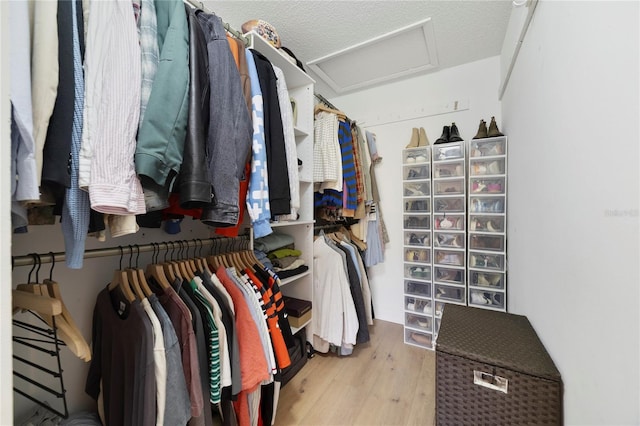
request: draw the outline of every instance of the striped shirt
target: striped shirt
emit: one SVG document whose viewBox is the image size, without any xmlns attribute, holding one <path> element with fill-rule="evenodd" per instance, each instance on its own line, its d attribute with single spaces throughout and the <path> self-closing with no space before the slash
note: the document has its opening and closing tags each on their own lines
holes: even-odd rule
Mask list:
<svg viewBox="0 0 640 426">
<path fill-rule="evenodd" d="M 130 0 L 119 0 L 108 2 L 95 1 L 90 3 L 90 14 L 92 18 L 88 24 L 85 63 L 86 82 L 85 89 L 85 124 L 79 162 L 79 181 L 81 187 L 88 187 L 92 208 L 99 212 L 113 214 L 142 214 L 146 212 L 142 188 L 134 167 L 134 156 L 140 111 L 140 85 L 141 77 L 140 50 L 135 20 Z"/>
<path fill-rule="evenodd" d="M 212 309 L 208 301 L 200 291 L 199 286 L 203 283 L 199 277 L 195 277 L 189 284 L 194 291 L 195 298 L 194 302 L 200 303 L 205 309 L 206 314 L 205 316 L 208 348 L 209 376 L 210 393 L 209 398 L 211 403 L 218 404 L 221 399 L 220 376 L 220 353 L 218 331 L 214 319 Z"/>
<path fill-rule="evenodd" d="M 344 188 L 343 195 L 343 210 L 342 215 L 346 217 L 353 217 L 357 206 L 357 191 L 356 170 L 353 145 L 351 134 L 351 128 L 348 122 L 344 121 L 340 121 L 338 133 L 338 137 L 340 144 L 342 161 Z"/>
</svg>

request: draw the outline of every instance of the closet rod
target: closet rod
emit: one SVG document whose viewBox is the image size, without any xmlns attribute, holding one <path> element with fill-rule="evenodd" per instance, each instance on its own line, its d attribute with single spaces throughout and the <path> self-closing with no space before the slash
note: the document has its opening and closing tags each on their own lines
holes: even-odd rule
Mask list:
<svg viewBox="0 0 640 426">
<path fill-rule="evenodd" d="M 322 95 L 317 93 L 314 93 L 314 96 L 328 107 L 335 110 L 341 111 L 340 109 L 336 107 Z"/>
<path fill-rule="evenodd" d="M 239 31 L 234 29 L 227 23 L 223 21 L 223 25 L 226 31 L 230 33 L 235 37 L 244 43 L 246 48 L 250 43 L 248 38 L 244 36 L 244 34 Z M 186 3 L 194 7 L 194 8 L 202 10 L 208 13 L 215 14 L 214 12 L 205 7 L 204 2 L 192 0 L 182 0 Z"/>
<path fill-rule="evenodd" d="M 150 252 L 158 249 L 163 250 L 174 249 L 182 244 L 182 249 L 187 248 L 211 246 L 216 242 L 223 241 L 244 241 L 251 240 L 250 235 L 241 235 L 237 237 L 222 237 L 203 239 L 177 240 L 155 243 L 117 246 L 105 248 L 86 250 L 84 254 L 85 259 L 102 257 L 119 256 L 122 254 L 134 254 L 145 252 Z M 12 266 L 29 266 L 38 263 L 51 263 L 54 258 L 56 262 L 65 260 L 65 252 L 47 253 L 30 254 L 18 256 L 12 256 Z M 36 260 L 39 255 L 40 259 Z"/>
</svg>

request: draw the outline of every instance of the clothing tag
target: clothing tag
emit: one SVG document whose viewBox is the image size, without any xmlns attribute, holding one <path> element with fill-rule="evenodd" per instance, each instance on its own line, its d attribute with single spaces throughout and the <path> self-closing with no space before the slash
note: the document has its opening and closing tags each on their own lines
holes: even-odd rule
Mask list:
<svg viewBox="0 0 640 426">
<path fill-rule="evenodd" d="M 126 308 L 126 306 L 125 302 L 121 301 L 120 300 L 118 314 L 121 316 L 124 312 Z"/>
</svg>

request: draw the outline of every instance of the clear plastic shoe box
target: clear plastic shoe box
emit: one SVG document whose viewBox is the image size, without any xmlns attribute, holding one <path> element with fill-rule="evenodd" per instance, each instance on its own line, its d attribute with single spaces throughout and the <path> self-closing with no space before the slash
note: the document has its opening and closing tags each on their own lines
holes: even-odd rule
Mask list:
<svg viewBox="0 0 640 426">
<path fill-rule="evenodd" d="M 505 177 L 472 177 L 470 179 L 469 192 L 471 195 L 478 194 L 505 194 Z M 437 190 L 433 191 L 438 194 Z"/>
<path fill-rule="evenodd" d="M 433 191 L 434 195 L 463 195 L 465 192 L 465 179 L 455 178 L 454 179 L 438 180 L 433 183 Z"/>
<path fill-rule="evenodd" d="M 501 253 L 492 253 L 473 251 L 469 251 L 469 268 L 473 268 L 486 270 L 503 271 L 505 270 L 505 255 Z"/>
<path fill-rule="evenodd" d="M 429 349 L 432 349 L 433 341 L 432 333 L 422 332 L 413 329 L 405 328 L 405 343 Z"/>
<path fill-rule="evenodd" d="M 442 301 L 451 303 L 464 304 L 466 299 L 466 288 L 461 286 L 453 286 L 442 284 L 434 284 L 434 299 Z"/>
<path fill-rule="evenodd" d="M 431 263 L 431 249 L 406 248 L 404 250 L 405 253 L 404 258 L 406 262 L 424 263 L 429 264 Z"/>
<path fill-rule="evenodd" d="M 446 232 L 434 232 L 433 237 L 433 246 L 436 247 L 450 248 L 465 249 L 465 237 L 464 233 Z"/>
<path fill-rule="evenodd" d="M 403 166 L 403 180 L 419 180 L 430 179 L 430 164 L 419 164 L 417 165 L 411 164 Z"/>
<path fill-rule="evenodd" d="M 433 306 L 432 304 L 432 300 L 409 296 L 405 296 L 405 310 L 421 314 L 432 315 Z"/>
<path fill-rule="evenodd" d="M 432 288 L 430 283 L 420 282 L 409 280 L 405 280 L 404 284 L 405 288 L 405 294 L 412 296 L 426 298 L 431 298 L 432 294 L 431 290 Z"/>
<path fill-rule="evenodd" d="M 504 290 L 505 280 L 505 274 L 501 272 L 492 272 L 481 270 L 469 269 L 469 285 L 475 287 L 480 287 L 489 289 L 494 290 Z"/>
<path fill-rule="evenodd" d="M 434 214 L 434 230 L 439 231 L 465 231 L 465 214 Z"/>
<path fill-rule="evenodd" d="M 415 148 L 411 148 L 403 150 L 403 164 L 411 165 L 416 164 L 428 164 L 430 161 L 430 156 L 429 147 L 419 147 Z"/>
<path fill-rule="evenodd" d="M 431 233 L 422 231 L 404 231 L 404 243 L 406 246 L 419 247 L 431 247 Z"/>
<path fill-rule="evenodd" d="M 404 264 L 404 274 L 405 278 L 412 279 L 427 281 L 431 281 L 431 266 L 410 263 Z"/>
<path fill-rule="evenodd" d="M 469 213 L 498 213 L 502 214 L 505 213 L 505 200 L 504 196 L 470 196 L 469 209 Z M 440 206 L 437 203 L 436 208 Z"/>
<path fill-rule="evenodd" d="M 474 139 L 469 142 L 469 157 L 491 157 L 505 155 L 506 153 L 506 137 L 499 137 L 478 139 Z"/>
<path fill-rule="evenodd" d="M 433 145 L 433 161 L 443 161 L 464 158 L 465 149 L 464 140 L 459 142 L 452 142 L 444 144 Z"/>
<path fill-rule="evenodd" d="M 469 236 L 469 249 L 474 250 L 493 251 L 500 252 L 504 252 L 505 247 L 504 246 L 505 241 L 503 235 L 487 234 L 473 234 Z"/>
<path fill-rule="evenodd" d="M 503 158 L 484 159 L 480 158 L 471 158 L 469 166 L 469 176 L 480 176 L 501 175 L 505 175 L 505 159 Z"/>
<path fill-rule="evenodd" d="M 469 291 L 469 303 L 470 305 L 501 310 L 505 310 L 505 293 L 496 291 L 482 290 L 471 288 Z"/>
<path fill-rule="evenodd" d="M 413 229 L 418 230 L 431 230 L 431 219 L 429 213 L 422 213 L 417 212 L 412 214 L 404 214 L 404 228 L 409 230 Z"/>
<path fill-rule="evenodd" d="M 405 312 L 405 326 L 422 331 L 431 332 L 433 324 L 433 320 L 432 316 L 421 315 L 416 313 L 411 313 Z"/>
<path fill-rule="evenodd" d="M 459 251 L 440 249 L 434 249 L 434 264 L 441 265 L 456 266 L 465 267 L 465 251 Z"/>
<path fill-rule="evenodd" d="M 505 229 L 505 220 L 504 216 L 492 215 L 494 216 L 489 216 L 473 214 L 470 214 L 469 219 L 469 230 L 474 232 L 491 233 L 504 233 Z"/>
<path fill-rule="evenodd" d="M 444 163 L 435 163 L 433 166 L 433 178 L 445 178 L 460 177 L 464 177 L 465 166 L 464 165 L 464 160 L 457 160 L 453 161 Z"/>
</svg>

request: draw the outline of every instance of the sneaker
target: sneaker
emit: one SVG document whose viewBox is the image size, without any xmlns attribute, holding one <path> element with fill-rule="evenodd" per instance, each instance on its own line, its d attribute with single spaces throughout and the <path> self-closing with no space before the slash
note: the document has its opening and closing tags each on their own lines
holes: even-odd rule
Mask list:
<svg viewBox="0 0 640 426">
<path fill-rule="evenodd" d="M 491 193 L 501 193 L 502 191 L 502 185 L 499 183 L 489 183 L 487 186 L 488 192 Z"/>
<path fill-rule="evenodd" d="M 493 161 L 488 165 L 487 169 L 490 174 L 502 174 L 503 172 L 499 161 Z"/>
</svg>

